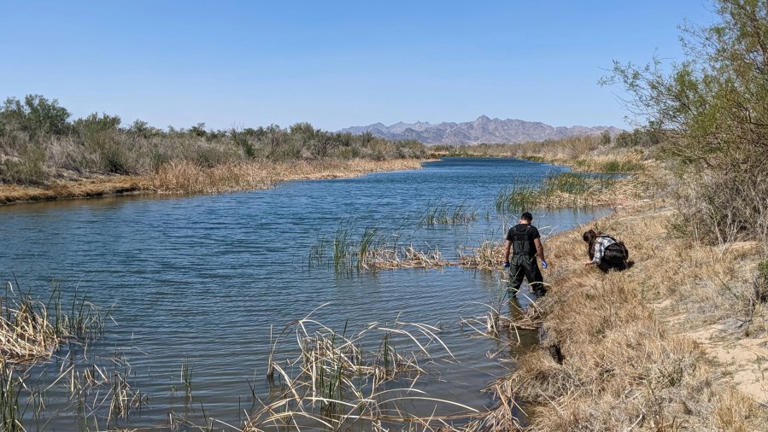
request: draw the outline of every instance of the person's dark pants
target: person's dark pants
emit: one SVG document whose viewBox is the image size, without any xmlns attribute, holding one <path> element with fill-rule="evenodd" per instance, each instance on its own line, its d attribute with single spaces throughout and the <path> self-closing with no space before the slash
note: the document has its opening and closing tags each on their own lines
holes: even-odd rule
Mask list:
<svg viewBox="0 0 768 432">
<path fill-rule="evenodd" d="M 611 269 L 615 269 L 619 271 L 625 270 L 627 267 L 627 254 L 624 248 L 618 244 L 612 244 L 606 247 L 603 257 L 597 266 L 599 269 L 606 273 Z"/>
<path fill-rule="evenodd" d="M 521 285 L 524 277 L 527 280 L 531 291 L 539 295 L 543 295 L 545 291 L 543 284 L 543 278 L 538 266 L 535 256 L 513 255 L 510 261 L 510 284 L 509 291 L 512 293 L 517 293 Z"/>
</svg>

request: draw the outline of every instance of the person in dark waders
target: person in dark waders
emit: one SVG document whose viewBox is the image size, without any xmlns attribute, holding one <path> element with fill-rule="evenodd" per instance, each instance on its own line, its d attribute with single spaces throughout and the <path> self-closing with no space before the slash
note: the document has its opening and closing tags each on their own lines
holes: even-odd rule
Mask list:
<svg viewBox="0 0 768 432">
<path fill-rule="evenodd" d="M 518 291 L 525 276 L 530 289 L 536 296 L 541 296 L 546 293 L 541 272 L 536 261 L 537 255 L 541 261 L 543 269 L 547 268 L 539 231 L 532 224 L 533 216 L 528 212 L 523 212 L 518 224 L 509 229 L 506 237 L 505 250 L 505 260 L 504 267 L 509 268 L 510 280 L 509 293 L 514 296 Z M 510 261 L 510 247 L 513 253 Z"/>
</svg>

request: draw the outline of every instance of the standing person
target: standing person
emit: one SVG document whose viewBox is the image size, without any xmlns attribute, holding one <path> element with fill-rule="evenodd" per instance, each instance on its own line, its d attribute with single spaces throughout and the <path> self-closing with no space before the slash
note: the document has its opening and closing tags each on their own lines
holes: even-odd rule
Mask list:
<svg viewBox="0 0 768 432">
<path fill-rule="evenodd" d="M 606 274 L 611 268 L 620 271 L 627 269 L 632 263 L 628 262 L 629 255 L 626 246 L 609 235 L 605 234 L 598 234 L 591 229 L 583 233 L 582 239 L 587 243 L 587 252 L 590 260 L 585 263 L 585 267 L 595 265 Z"/>
<path fill-rule="evenodd" d="M 542 267 L 546 269 L 547 265 L 544 256 L 544 252 L 539 233 L 536 227 L 532 225 L 533 216 L 528 212 L 524 212 L 521 216 L 518 224 L 509 229 L 506 237 L 505 250 L 505 260 L 504 267 L 509 268 L 510 278 L 510 292 L 516 294 L 525 276 L 531 290 L 537 295 L 544 295 L 546 291 L 543 284 L 543 278 L 536 260 L 536 255 L 541 259 Z M 510 248 L 512 247 L 513 255 L 510 262 Z"/>
</svg>

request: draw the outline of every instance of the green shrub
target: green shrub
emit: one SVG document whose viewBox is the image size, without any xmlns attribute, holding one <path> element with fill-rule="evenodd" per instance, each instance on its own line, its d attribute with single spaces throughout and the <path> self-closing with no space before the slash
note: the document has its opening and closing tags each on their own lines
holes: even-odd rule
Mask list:
<svg viewBox="0 0 768 432">
<path fill-rule="evenodd" d="M 223 164 L 250 159 L 261 159 L 269 161 L 282 161 L 328 159 L 347 159 L 365 157 L 379 160 L 392 158 L 423 157 L 428 153 L 423 145 L 415 141 L 398 142 L 376 138 L 367 133 L 359 136 L 322 131 L 307 123 L 298 123 L 285 130 L 274 125 L 252 129 L 221 131 L 206 131 L 204 123 L 199 123 L 186 130 L 170 127 L 166 130 L 157 129 L 138 119 L 127 128 L 121 128 L 120 117 L 94 113 L 69 123 L 69 112 L 58 105 L 57 101 L 30 94 L 21 102 L 10 97 L 0 110 L 0 162 L 0 181 L 25 184 L 49 181 L 51 176 L 63 175 L 65 171 L 75 171 L 82 175 L 105 174 L 145 174 L 156 171 L 163 164 L 176 160 L 190 161 L 202 167 L 213 167 Z M 42 153 L 33 155 L 27 151 L 27 147 L 39 149 Z"/>
<path fill-rule="evenodd" d="M 768 260 L 767 260 L 760 262 L 757 267 L 757 273 L 758 277 L 766 281 L 768 281 Z"/>
<path fill-rule="evenodd" d="M 688 231 L 701 240 L 712 242 L 725 242 L 741 238 L 768 241 L 768 171 L 765 167 L 765 156 L 768 152 L 768 114 L 765 102 L 768 98 L 768 52 L 764 45 L 768 37 L 768 2 L 753 0 L 717 0 L 719 22 L 686 33 L 687 60 L 672 66 L 670 73 L 655 60 L 644 68 L 616 63 L 611 80 L 621 81 L 633 96 L 630 104 L 632 111 L 646 113 L 649 131 L 663 131 L 667 143 L 663 154 L 677 163 L 684 172 L 677 204 L 681 220 L 690 225 Z M 633 140 L 635 136 L 618 136 L 617 145 Z"/>
<path fill-rule="evenodd" d="M 0 123 L 5 124 L 4 128 L 15 128 L 34 136 L 39 136 L 48 134 L 59 135 L 70 132 L 70 125 L 67 120 L 70 114 L 67 110 L 59 105 L 57 99 L 49 100 L 39 95 L 27 95 L 22 102 L 14 98 L 7 98 L 0 112 Z"/>
<path fill-rule="evenodd" d="M 607 173 L 628 173 L 641 171 L 643 168 L 643 164 L 639 162 L 633 161 L 625 161 L 614 160 L 603 163 L 600 168 L 600 172 Z"/>
</svg>

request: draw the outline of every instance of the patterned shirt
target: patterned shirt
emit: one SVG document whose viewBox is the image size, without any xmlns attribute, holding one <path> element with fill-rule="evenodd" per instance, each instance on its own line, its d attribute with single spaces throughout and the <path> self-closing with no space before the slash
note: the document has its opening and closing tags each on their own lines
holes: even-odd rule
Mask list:
<svg viewBox="0 0 768 432">
<path fill-rule="evenodd" d="M 606 236 L 599 236 L 595 239 L 594 250 L 594 255 L 592 261 L 594 264 L 599 264 L 605 252 L 605 249 L 612 244 L 617 243 L 613 238 Z"/>
</svg>

